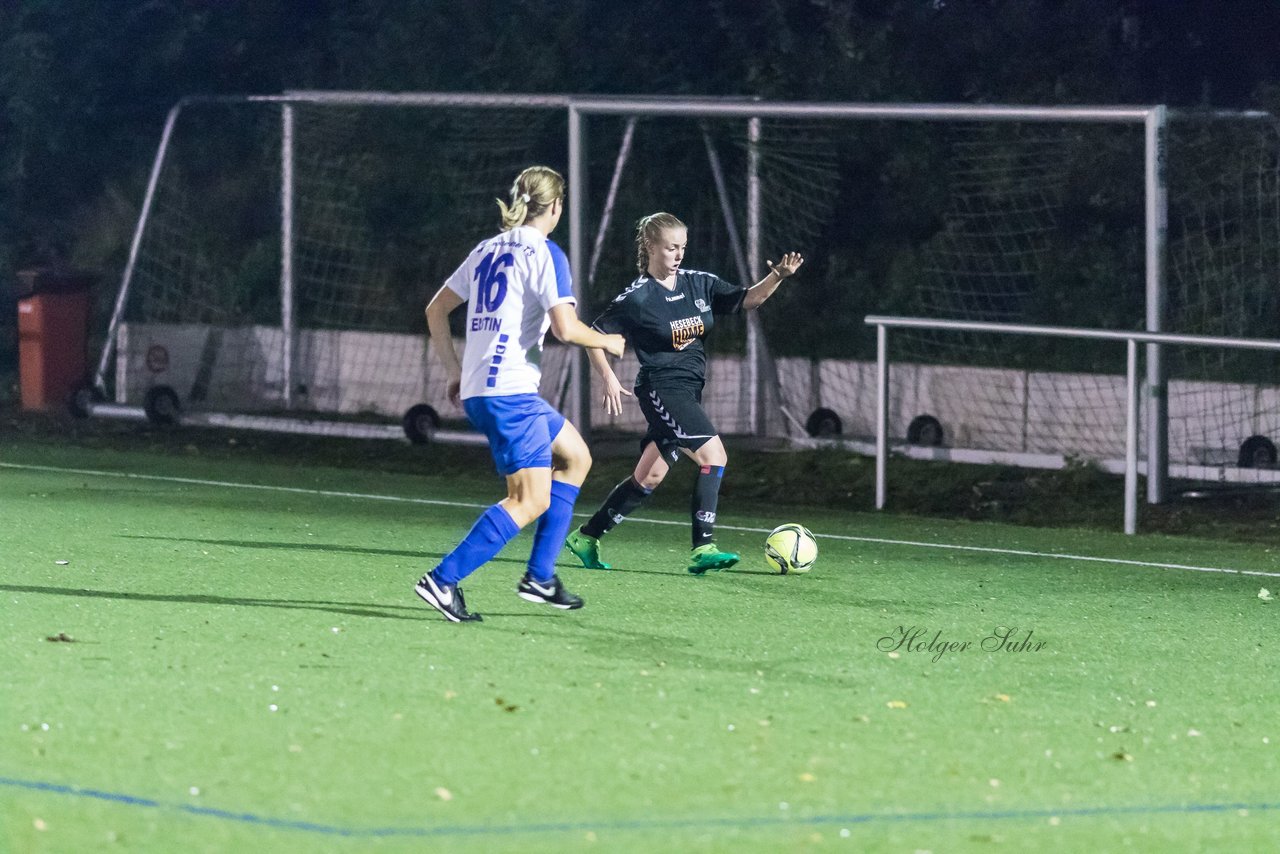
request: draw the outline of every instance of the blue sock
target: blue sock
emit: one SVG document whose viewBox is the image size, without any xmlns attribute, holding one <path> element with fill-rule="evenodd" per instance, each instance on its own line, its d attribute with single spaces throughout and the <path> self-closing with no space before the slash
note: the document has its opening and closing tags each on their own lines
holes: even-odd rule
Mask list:
<svg viewBox="0 0 1280 854">
<path fill-rule="evenodd" d="M 519 527 L 499 503 L 489 507 L 477 520 L 469 532 L 459 545 L 443 558 L 432 574 L 438 583 L 456 584 L 480 566 L 495 557 L 506 544 L 519 533 Z"/>
<path fill-rule="evenodd" d="M 539 518 L 535 529 L 534 542 L 529 561 L 528 570 L 531 577 L 538 582 L 548 582 L 555 574 L 555 564 L 556 558 L 564 544 L 572 520 L 573 510 L 580 488 L 562 481 L 553 480 L 551 487 L 551 500 L 549 509 Z"/>
</svg>

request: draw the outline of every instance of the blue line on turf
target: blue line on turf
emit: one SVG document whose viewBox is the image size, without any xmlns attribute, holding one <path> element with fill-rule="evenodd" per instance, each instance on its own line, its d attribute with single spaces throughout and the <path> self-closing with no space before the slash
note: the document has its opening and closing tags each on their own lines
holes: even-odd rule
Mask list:
<svg viewBox="0 0 1280 854">
<path fill-rule="evenodd" d="M 866 825 L 880 823 L 926 823 L 956 821 L 997 821 L 1060 818 L 1090 818 L 1164 814 L 1183 815 L 1245 811 L 1280 811 L 1280 803 L 1248 803 L 1166 804 L 1084 807 L 1058 809 L 1048 808 L 945 812 L 858 813 L 792 817 L 693 818 L 666 820 L 619 820 L 548 822 L 519 825 L 446 825 L 435 827 L 348 827 L 293 820 L 180 803 L 168 803 L 143 797 L 45 781 L 0 777 L 0 787 L 52 793 L 274 828 L 343 837 L 417 837 L 530 835 L 599 830 L 636 831 L 711 828 L 753 828 L 822 825 Z"/>
</svg>

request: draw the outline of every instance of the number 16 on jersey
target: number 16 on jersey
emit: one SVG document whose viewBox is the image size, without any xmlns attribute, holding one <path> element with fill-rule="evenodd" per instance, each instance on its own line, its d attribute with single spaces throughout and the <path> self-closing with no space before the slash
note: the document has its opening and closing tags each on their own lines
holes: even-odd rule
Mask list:
<svg viewBox="0 0 1280 854">
<path fill-rule="evenodd" d="M 483 259 L 475 270 L 476 290 L 474 312 L 471 327 L 473 331 L 500 331 L 500 322 L 499 318 L 483 316 L 497 310 L 505 298 L 508 290 L 507 270 L 513 265 L 514 259 L 510 252 L 499 255 L 495 253 Z"/>
</svg>

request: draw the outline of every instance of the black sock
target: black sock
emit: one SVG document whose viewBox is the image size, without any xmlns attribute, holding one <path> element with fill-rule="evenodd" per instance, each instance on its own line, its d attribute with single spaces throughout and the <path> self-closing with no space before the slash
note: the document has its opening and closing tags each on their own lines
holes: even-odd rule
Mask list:
<svg viewBox="0 0 1280 854">
<path fill-rule="evenodd" d="M 600 508 L 581 529 L 582 533 L 597 538 L 606 533 L 641 506 L 653 490 L 645 490 L 631 476 L 616 485 Z"/>
<path fill-rule="evenodd" d="M 714 530 L 719 491 L 725 467 L 702 465 L 695 483 L 691 506 L 693 543 L 694 548 L 713 542 Z"/>
</svg>

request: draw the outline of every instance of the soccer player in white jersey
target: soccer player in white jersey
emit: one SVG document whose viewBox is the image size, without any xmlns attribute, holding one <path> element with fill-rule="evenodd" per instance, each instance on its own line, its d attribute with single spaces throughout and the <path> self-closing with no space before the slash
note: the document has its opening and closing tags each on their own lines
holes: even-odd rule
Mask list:
<svg viewBox="0 0 1280 854">
<path fill-rule="evenodd" d="M 563 609 L 582 608 L 583 600 L 566 590 L 553 567 L 568 530 L 576 497 L 592 463 L 588 448 L 575 427 L 538 395 L 542 341 L 548 328 L 561 341 L 620 355 L 625 345 L 621 335 L 596 332 L 577 319 L 568 262 L 562 250 L 548 238 L 563 213 L 565 184 L 561 175 L 546 166 L 532 166 L 520 173 L 512 186 L 510 206 L 499 200 L 504 231 L 480 243 L 432 298 L 425 311 L 432 344 L 449 374 L 448 395 L 455 404 L 461 403 L 471 423 L 487 436 L 498 472 L 506 478 L 508 497 L 486 509 L 460 544 L 415 584 L 415 593 L 453 622 L 478 621 L 482 617 L 468 611 L 459 582 L 492 558 L 526 525 L 537 520 L 529 566 L 516 591 L 521 598 Z M 448 315 L 466 303 L 466 348 L 460 362 L 453 345 Z"/>
</svg>

